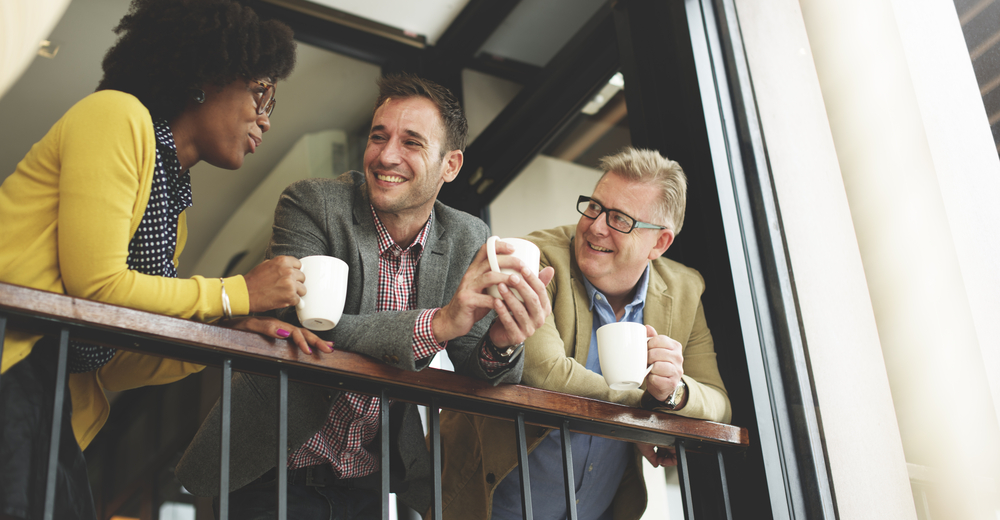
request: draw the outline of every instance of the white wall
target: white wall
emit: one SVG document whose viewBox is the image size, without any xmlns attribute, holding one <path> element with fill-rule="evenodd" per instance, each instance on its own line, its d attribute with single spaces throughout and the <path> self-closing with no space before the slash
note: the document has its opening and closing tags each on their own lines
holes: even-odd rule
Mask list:
<svg viewBox="0 0 1000 520">
<path fill-rule="evenodd" d="M 546 229 L 577 222 L 580 216 L 576 209 L 576 202 L 579 195 L 590 195 L 601 175 L 600 171 L 544 155 L 538 155 L 522 172 L 495 200 L 490 206 L 490 214 L 493 233 L 502 237 L 519 237 L 540 229 Z"/>
</svg>

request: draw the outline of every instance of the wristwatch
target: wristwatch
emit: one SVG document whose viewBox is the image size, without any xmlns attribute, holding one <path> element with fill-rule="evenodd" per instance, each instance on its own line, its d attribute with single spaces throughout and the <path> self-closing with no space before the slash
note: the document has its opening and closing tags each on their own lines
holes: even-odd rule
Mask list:
<svg viewBox="0 0 1000 520">
<path fill-rule="evenodd" d="M 494 345 L 491 341 L 487 341 L 488 346 L 494 356 L 504 359 L 510 358 L 517 350 L 524 346 L 524 342 L 510 346 L 505 349 L 501 350 L 501 348 Z"/>
<path fill-rule="evenodd" d="M 685 402 L 686 392 L 687 390 L 686 385 L 682 379 L 679 384 L 675 387 L 674 391 L 666 400 L 664 404 L 667 409 L 674 410 L 680 407 Z"/>
</svg>

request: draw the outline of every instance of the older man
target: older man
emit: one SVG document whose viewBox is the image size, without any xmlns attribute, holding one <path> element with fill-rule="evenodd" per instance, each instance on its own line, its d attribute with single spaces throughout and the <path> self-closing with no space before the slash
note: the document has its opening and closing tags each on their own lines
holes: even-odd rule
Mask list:
<svg viewBox="0 0 1000 520">
<path fill-rule="evenodd" d="M 542 265 L 555 267 L 555 280 L 547 289 L 554 310 L 542 328 L 526 341 L 523 383 L 536 387 L 692 417 L 727 422 L 731 415 L 729 401 L 717 367 L 713 343 L 700 300 L 705 285 L 698 272 L 662 256 L 682 227 L 685 209 L 686 179 L 680 166 L 654 151 L 629 149 L 600 161 L 605 172 L 590 196 L 579 196 L 577 208 L 581 215 L 577 225 L 536 232 L 527 237 L 540 247 Z M 521 500 L 513 428 L 507 423 L 494 419 L 448 412 L 442 415 L 445 455 L 444 484 L 444 516 L 450 519 L 521 519 Z M 671 463 L 672 454 L 646 446 L 579 434 L 571 434 L 579 519 L 584 520 L 639 519 L 645 509 L 646 497 L 640 458 L 645 455 L 654 465 Z M 597 354 L 596 330 L 604 324 L 623 321 L 645 323 L 648 337 L 648 362 L 654 365 L 643 390 L 613 391 L 602 376 Z M 529 461 L 534 518 L 545 520 L 566 519 L 559 432 L 540 428 L 528 432 Z"/>
<path fill-rule="evenodd" d="M 521 270 L 523 276 L 492 273 L 482 246 L 490 232 L 482 221 L 435 201 L 442 184 L 453 180 L 462 166 L 467 124 L 457 100 L 443 87 L 413 75 L 383 77 L 364 156 L 364 172 L 349 172 L 334 180 L 312 179 L 296 183 L 285 190 L 278 204 L 268 256 L 334 255 L 350 266 L 345 313 L 335 328 L 319 335 L 342 350 L 365 354 L 403 370 L 421 370 L 446 346 L 458 372 L 497 383 L 519 381 L 524 357 L 520 355 L 524 339 L 541 326 L 551 310 L 544 285 L 553 277 L 551 268 L 536 275 L 508 256 L 508 267 Z M 380 516 L 379 474 L 379 448 L 372 445 L 379 428 L 380 405 L 377 398 L 306 385 L 291 385 L 288 440 L 289 520 L 376 518 Z M 231 519 L 273 518 L 275 513 L 275 381 L 269 378 L 239 374 L 233 380 Z M 402 500 L 421 511 L 430 503 L 429 460 L 416 407 L 398 402 L 392 408 L 391 430 L 394 491 Z M 179 481 L 196 494 L 210 495 L 219 493 L 219 411 L 216 405 L 177 467 Z M 240 325 L 244 329 L 273 332 L 280 328 L 306 352 L 316 339 L 311 333 L 272 318 L 250 318 Z M 499 283 L 502 300 L 483 294 L 486 287 Z M 523 304 L 510 292 L 512 287 L 527 296 Z M 284 315 L 293 322 L 294 311 Z M 490 310 L 499 317 L 491 322 Z"/>
</svg>

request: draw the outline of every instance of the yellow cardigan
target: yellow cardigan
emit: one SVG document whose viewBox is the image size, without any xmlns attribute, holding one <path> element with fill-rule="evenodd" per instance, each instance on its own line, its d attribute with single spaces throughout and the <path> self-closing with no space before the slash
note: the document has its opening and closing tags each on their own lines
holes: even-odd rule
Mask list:
<svg viewBox="0 0 1000 520">
<path fill-rule="evenodd" d="M 182 318 L 211 321 L 222 317 L 221 280 L 199 277 L 176 279 L 142 274 L 127 268 L 128 245 L 144 214 L 149 199 L 154 170 L 156 144 L 151 115 L 136 97 L 117 91 L 98 91 L 75 104 L 32 149 L 0 187 L 0 281 Z M 102 389 L 118 391 L 145 385 L 171 383 L 203 368 L 199 365 L 120 350 L 111 361 L 97 371 L 70 375 L 69 384 L 73 407 L 72 423 L 78 443 L 84 449 L 106 421 L 110 408 Z M 6 333 L 0 373 L 27 357 L 39 336 L 11 330 Z M 225 279 L 234 314 L 248 314 L 250 298 L 242 275 Z M 182 212 L 178 224 L 175 266 L 187 238 L 186 217 Z"/>
</svg>

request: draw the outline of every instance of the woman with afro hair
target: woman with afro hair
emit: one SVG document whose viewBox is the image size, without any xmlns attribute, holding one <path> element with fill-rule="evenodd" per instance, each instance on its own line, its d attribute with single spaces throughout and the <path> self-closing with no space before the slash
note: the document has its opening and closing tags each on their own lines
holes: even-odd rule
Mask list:
<svg viewBox="0 0 1000 520">
<path fill-rule="evenodd" d="M 281 22 L 260 20 L 252 10 L 232 0 L 134 0 L 115 30 L 120 37 L 103 59 L 104 76 L 95 92 L 74 105 L 29 152 L 0 187 L 0 281 L 200 321 L 209 321 L 295 305 L 304 289 L 299 260 L 287 256 L 268 260 L 243 277 L 176 279 L 176 263 L 186 239 L 185 209 L 192 204 L 188 169 L 202 160 L 221 168 L 236 169 L 261 143 L 275 105 L 275 83 L 289 75 L 296 59 L 292 31 Z M 9 330 L 4 340 L 0 382 L 0 518 L 42 519 L 57 361 L 56 339 Z M 199 365 L 70 341 L 67 398 L 62 417 L 54 519 L 92 519 L 96 517 L 82 452 L 106 421 L 110 408 L 104 392 L 172 382 L 201 369 Z M 273 331 L 272 337 L 288 337 L 307 353 L 310 345 L 328 352 L 331 346 L 305 330 L 289 326 Z"/>
</svg>

